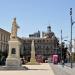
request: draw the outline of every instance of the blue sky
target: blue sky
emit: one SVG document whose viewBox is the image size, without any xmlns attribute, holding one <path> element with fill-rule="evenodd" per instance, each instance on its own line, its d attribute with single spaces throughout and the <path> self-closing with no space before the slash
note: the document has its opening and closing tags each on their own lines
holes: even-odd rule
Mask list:
<svg viewBox="0 0 75 75">
<path fill-rule="evenodd" d="M 15 16 L 17 18 L 17 22 L 20 27 L 19 31 L 18 32 L 18 36 L 22 37 L 26 37 L 30 34 L 38 31 L 39 29 L 42 33 L 42 31 L 46 31 L 48 29 L 46 29 L 49 24 L 51 25 L 52 29 L 52 30 L 59 39 L 61 34 L 60 35 L 61 28 L 63 32 L 63 37 L 69 36 L 68 37 L 67 39 L 70 39 L 70 17 L 69 12 L 70 8 L 73 8 L 73 18 L 75 21 L 75 1 L 73 0 L 0 0 L 0 28 L 2 28 L 8 31 L 11 31 L 12 21 Z M 75 24 L 73 27 L 73 38 L 75 38 Z"/>
</svg>

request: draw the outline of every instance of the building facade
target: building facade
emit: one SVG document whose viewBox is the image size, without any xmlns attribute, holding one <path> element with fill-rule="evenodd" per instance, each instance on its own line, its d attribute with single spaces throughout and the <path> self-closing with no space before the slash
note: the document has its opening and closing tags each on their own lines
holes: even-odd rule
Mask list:
<svg viewBox="0 0 75 75">
<path fill-rule="evenodd" d="M 7 52 L 9 48 L 8 49 L 9 45 L 8 47 L 8 42 L 10 38 L 10 33 L 5 30 L 0 28 L 0 51 L 3 52 Z"/>
<path fill-rule="evenodd" d="M 26 57 L 28 60 L 31 56 L 31 43 L 33 39 L 34 39 L 35 49 L 35 53 L 36 57 L 38 55 L 44 56 L 42 57 L 47 58 L 56 52 L 54 51 L 55 49 L 53 48 L 56 48 L 57 44 L 57 40 L 56 42 L 57 39 L 46 38 L 30 38 L 32 39 L 28 38 L 26 38 L 22 40 L 25 40 L 21 43 L 23 43 L 22 48 L 23 46 L 23 50 L 22 55 Z"/>
<path fill-rule="evenodd" d="M 29 37 L 40 37 L 40 31 L 38 29 L 38 32 L 31 34 L 29 34 Z"/>
<path fill-rule="evenodd" d="M 22 38 L 23 42 L 22 40 L 22 47 L 23 51 L 22 49 L 22 55 L 26 57 L 25 58 L 29 60 L 31 56 L 31 44 L 32 40 L 34 40 L 35 48 L 35 56 L 40 55 L 45 59 L 49 58 L 49 57 L 55 53 L 57 53 L 56 48 L 58 48 L 58 40 L 55 36 L 55 34 L 51 31 L 51 27 L 49 25 L 47 28 L 47 32 L 44 32 L 44 36 L 42 38 L 40 37 L 32 37 L 26 38 Z"/>
</svg>

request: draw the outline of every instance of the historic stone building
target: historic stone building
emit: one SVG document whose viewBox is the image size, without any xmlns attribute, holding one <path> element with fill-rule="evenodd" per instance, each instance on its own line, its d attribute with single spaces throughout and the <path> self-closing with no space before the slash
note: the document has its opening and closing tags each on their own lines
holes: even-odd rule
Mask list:
<svg viewBox="0 0 75 75">
<path fill-rule="evenodd" d="M 26 59 L 30 59 L 31 53 L 31 43 L 34 38 L 35 48 L 35 53 L 36 57 L 38 55 L 44 56 L 42 57 L 46 59 L 49 57 L 53 54 L 56 53 L 56 48 L 58 48 L 58 40 L 55 36 L 55 34 L 51 31 L 51 27 L 49 25 L 47 28 L 47 32 L 44 32 L 44 36 L 42 38 L 40 37 L 33 37 L 29 38 L 31 37 L 27 38 L 22 38 L 22 51 L 21 52 L 23 53 L 20 53 L 24 56 L 25 56 Z"/>
<path fill-rule="evenodd" d="M 10 38 L 10 33 L 9 32 L 5 30 L 0 28 L 0 51 L 5 52 L 7 52 L 8 48 L 8 42 Z"/>
<path fill-rule="evenodd" d="M 57 52 L 56 49 L 57 47 L 58 49 L 58 40 L 55 35 L 51 30 L 51 28 L 49 25 L 47 28 L 47 32 L 44 32 L 44 34 L 42 33 L 43 36 L 41 37 L 37 37 L 39 36 L 35 37 L 31 36 L 33 37 L 24 38 L 26 37 L 22 38 L 19 38 L 19 39 L 21 43 L 21 48 L 20 49 L 21 53 L 20 51 L 22 57 L 23 55 L 28 61 L 30 59 L 31 55 L 31 43 L 34 38 L 35 52 L 36 57 L 38 55 L 44 56 L 42 57 L 46 59 L 49 57 L 53 54 Z M 0 49 L 1 51 L 5 51 L 5 53 L 8 49 L 8 42 L 10 38 L 10 33 L 0 28 Z"/>
<path fill-rule="evenodd" d="M 31 34 L 29 34 L 29 37 L 40 37 L 40 31 L 38 29 L 38 32 Z"/>
</svg>

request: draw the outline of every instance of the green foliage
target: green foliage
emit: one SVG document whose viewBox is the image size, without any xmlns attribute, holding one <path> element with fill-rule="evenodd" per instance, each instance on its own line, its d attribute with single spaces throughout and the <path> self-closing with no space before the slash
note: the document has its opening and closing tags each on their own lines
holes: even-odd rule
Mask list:
<svg viewBox="0 0 75 75">
<path fill-rule="evenodd" d="M 1 58 L 3 54 L 1 50 L 0 51 L 0 58 Z"/>
<path fill-rule="evenodd" d="M 65 61 L 67 53 L 67 48 L 65 47 L 66 48 L 62 48 L 62 56 Z"/>
<path fill-rule="evenodd" d="M 1 59 L 3 54 L 1 50 L 0 51 L 0 61 L 1 63 Z"/>
</svg>

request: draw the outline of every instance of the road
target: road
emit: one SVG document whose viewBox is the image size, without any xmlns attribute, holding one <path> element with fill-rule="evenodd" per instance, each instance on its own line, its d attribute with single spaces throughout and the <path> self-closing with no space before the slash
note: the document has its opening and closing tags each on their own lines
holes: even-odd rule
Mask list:
<svg viewBox="0 0 75 75">
<path fill-rule="evenodd" d="M 67 66 L 64 66 L 63 68 L 63 66 L 59 64 L 55 65 L 51 63 L 49 63 L 53 70 L 55 74 L 56 75 L 75 75 L 75 68 L 71 68 Z M 67 63 L 66 65 L 68 65 Z"/>
</svg>

